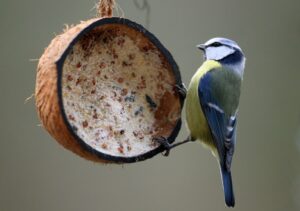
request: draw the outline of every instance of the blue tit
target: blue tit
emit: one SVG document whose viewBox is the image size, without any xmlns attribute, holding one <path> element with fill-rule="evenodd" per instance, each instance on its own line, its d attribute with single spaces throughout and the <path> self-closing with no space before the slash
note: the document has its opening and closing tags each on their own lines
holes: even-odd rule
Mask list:
<svg viewBox="0 0 300 211">
<path fill-rule="evenodd" d="M 213 155 L 217 158 L 220 168 L 222 179 L 226 205 L 230 207 L 234 207 L 235 203 L 231 172 L 231 166 L 236 140 L 236 134 L 238 107 L 245 64 L 245 57 L 243 52 L 236 42 L 225 38 L 214 38 L 209 40 L 204 44 L 196 46 L 204 52 L 204 62 L 196 72 L 192 78 L 187 91 L 183 85 L 177 87 L 179 94 L 186 99 L 186 115 L 187 125 L 190 131 L 189 137 L 185 140 L 171 145 L 166 138 L 162 137 L 155 138 L 161 144 L 166 151 L 165 156 L 168 156 L 171 149 L 185 143 L 198 140 L 205 146 L 211 150 Z"/>
<path fill-rule="evenodd" d="M 231 165 L 236 142 L 236 134 L 238 107 L 245 64 L 245 56 L 238 44 L 230 39 L 222 38 L 214 38 L 209 40 L 204 44 L 196 46 L 203 51 L 205 61 L 192 78 L 187 91 L 186 102 L 186 111 L 187 125 L 190 131 L 190 140 L 198 140 L 211 150 L 213 155 L 217 158 L 219 164 L 222 177 L 226 205 L 230 207 L 234 207 L 235 201 L 231 173 Z"/>
</svg>

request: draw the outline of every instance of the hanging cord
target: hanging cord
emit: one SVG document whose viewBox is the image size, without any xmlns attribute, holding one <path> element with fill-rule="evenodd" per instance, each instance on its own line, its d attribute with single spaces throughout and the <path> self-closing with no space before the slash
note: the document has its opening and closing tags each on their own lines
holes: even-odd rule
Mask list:
<svg viewBox="0 0 300 211">
<path fill-rule="evenodd" d="M 98 16 L 103 17 L 112 17 L 113 13 L 113 10 L 115 6 L 115 1 L 113 0 L 100 0 L 98 5 L 97 6 Z"/>
<path fill-rule="evenodd" d="M 141 0 L 143 1 L 141 5 L 138 1 L 139 0 L 133 0 L 134 4 L 136 8 L 143 11 L 144 9 L 146 12 L 146 23 L 145 25 L 148 30 L 150 26 L 150 13 L 151 9 L 149 4 L 147 0 Z"/>
</svg>

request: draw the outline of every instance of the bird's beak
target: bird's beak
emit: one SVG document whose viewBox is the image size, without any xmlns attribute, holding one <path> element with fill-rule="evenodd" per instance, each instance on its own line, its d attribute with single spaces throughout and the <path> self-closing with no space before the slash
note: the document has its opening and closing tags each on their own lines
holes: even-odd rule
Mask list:
<svg viewBox="0 0 300 211">
<path fill-rule="evenodd" d="M 204 44 L 200 44 L 196 46 L 197 48 L 203 51 L 205 51 L 205 45 Z"/>
</svg>

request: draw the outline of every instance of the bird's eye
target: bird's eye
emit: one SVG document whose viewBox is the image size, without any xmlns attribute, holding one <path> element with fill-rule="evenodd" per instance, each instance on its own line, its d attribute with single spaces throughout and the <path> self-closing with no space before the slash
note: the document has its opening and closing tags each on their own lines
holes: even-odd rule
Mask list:
<svg viewBox="0 0 300 211">
<path fill-rule="evenodd" d="M 222 45 L 222 44 L 218 42 L 215 42 L 210 45 L 210 46 L 214 47 L 218 47 Z"/>
</svg>

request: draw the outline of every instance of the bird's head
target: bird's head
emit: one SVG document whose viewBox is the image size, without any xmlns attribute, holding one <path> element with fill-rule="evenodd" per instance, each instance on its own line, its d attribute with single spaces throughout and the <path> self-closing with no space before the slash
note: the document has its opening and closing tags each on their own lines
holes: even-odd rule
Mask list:
<svg viewBox="0 0 300 211">
<path fill-rule="evenodd" d="M 235 68 L 239 73 L 240 71 L 242 75 L 245 63 L 245 58 L 244 54 L 242 50 L 235 41 L 225 38 L 217 37 L 209 40 L 205 43 L 203 44 L 197 45 L 197 49 L 198 48 L 204 52 L 204 56 L 205 60 L 215 60 L 219 62 L 223 65 L 231 66 Z"/>
</svg>

